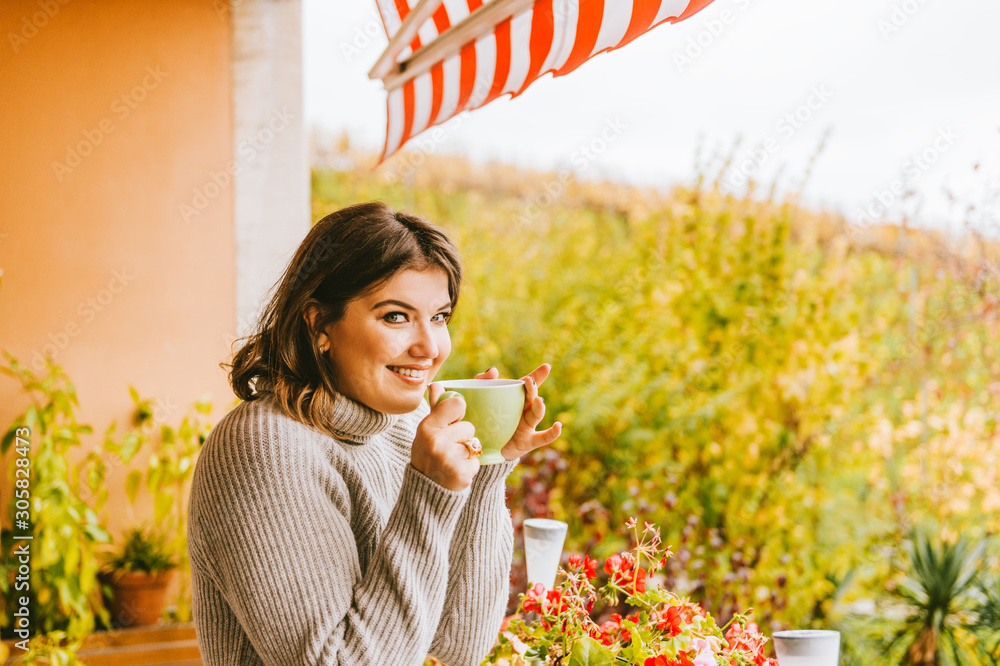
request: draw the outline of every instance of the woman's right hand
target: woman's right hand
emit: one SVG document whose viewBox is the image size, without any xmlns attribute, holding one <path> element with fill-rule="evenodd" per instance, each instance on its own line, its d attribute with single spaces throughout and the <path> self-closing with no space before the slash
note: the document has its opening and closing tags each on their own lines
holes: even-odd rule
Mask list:
<svg viewBox="0 0 1000 666">
<path fill-rule="evenodd" d="M 444 389 L 433 383 L 429 386 L 429 402 L 432 406 L 430 413 L 418 425 L 411 450 L 411 464 L 419 471 L 440 485 L 452 491 L 461 491 L 470 485 L 480 466 L 478 457 L 469 458 L 469 449 L 461 442 L 471 440 L 476 433 L 472 423 L 460 420 L 465 416 L 466 402 L 459 396 L 437 401 Z"/>
</svg>

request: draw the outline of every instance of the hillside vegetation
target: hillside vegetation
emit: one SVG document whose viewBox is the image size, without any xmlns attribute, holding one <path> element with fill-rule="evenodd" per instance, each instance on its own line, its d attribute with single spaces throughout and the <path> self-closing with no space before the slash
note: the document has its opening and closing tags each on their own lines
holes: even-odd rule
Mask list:
<svg viewBox="0 0 1000 666">
<path fill-rule="evenodd" d="M 566 432 L 557 443 L 526 458 L 511 478 L 508 504 L 517 526 L 524 517 L 551 516 L 571 524 L 565 551 L 606 556 L 626 546 L 623 524 L 630 515 L 660 525 L 673 551 L 666 584 L 695 598 L 722 620 L 749 606 L 766 629 L 835 625 L 854 601 L 875 600 L 895 582 L 902 544 L 916 527 L 944 541 L 995 534 L 1000 527 L 1000 269 L 1000 247 L 986 242 L 888 226 L 853 228 L 837 215 L 807 211 L 791 203 L 724 196 L 704 175 L 692 186 L 660 191 L 608 183 L 583 183 L 559 174 L 530 172 L 503 165 L 477 165 L 458 158 L 405 153 L 372 172 L 370 157 L 346 151 L 326 153 L 328 167 L 313 171 L 314 219 L 350 203 L 378 198 L 443 226 L 462 252 L 467 276 L 451 328 L 454 348 L 441 376 L 464 378 L 496 364 L 503 376 L 519 377 L 545 361 L 554 367 L 543 389 L 548 411 L 543 426 L 562 420 Z M 523 567 L 515 567 L 511 593 L 524 591 Z"/>
</svg>

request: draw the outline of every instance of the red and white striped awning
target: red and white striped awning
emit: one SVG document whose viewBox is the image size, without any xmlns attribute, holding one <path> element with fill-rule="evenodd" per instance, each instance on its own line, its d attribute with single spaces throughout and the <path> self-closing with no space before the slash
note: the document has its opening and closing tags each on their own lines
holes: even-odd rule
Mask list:
<svg viewBox="0 0 1000 666">
<path fill-rule="evenodd" d="M 713 0 L 487 0 L 376 0 L 390 43 L 368 76 L 383 80 L 388 93 L 386 142 L 379 164 L 422 131 L 445 122 L 462 111 L 480 107 L 504 94 L 517 96 L 542 74 L 565 75 L 596 54 L 621 47 L 659 24 L 684 20 L 707 6 Z"/>
</svg>

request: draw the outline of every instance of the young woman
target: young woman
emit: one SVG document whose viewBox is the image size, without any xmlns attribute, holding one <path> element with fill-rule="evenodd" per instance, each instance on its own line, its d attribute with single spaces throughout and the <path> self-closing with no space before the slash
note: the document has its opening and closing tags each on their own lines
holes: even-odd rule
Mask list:
<svg viewBox="0 0 1000 666">
<path fill-rule="evenodd" d="M 506 605 L 513 544 L 512 523 L 505 502 L 505 480 L 523 454 L 557 439 L 562 425 L 536 432 L 545 410 L 537 389 L 550 373 L 546 363 L 526 376 L 526 404 L 516 433 L 501 451 L 506 462 L 480 468 L 473 424 L 462 420 L 466 404 L 458 398 L 437 402 L 441 387 L 430 384 L 432 410 L 422 395 L 452 350 L 447 326 L 458 300 L 462 271 L 457 251 L 441 230 L 421 219 L 375 202 L 346 207 L 319 220 L 301 243 L 256 328 L 232 359 L 229 378 L 242 401 L 213 428 L 196 464 L 190 501 L 188 533 L 196 630 L 203 659 L 207 665 L 296 664 L 421 664 L 428 653 L 451 666 L 478 665 L 495 642 Z M 477 376 L 496 378 L 496 368 Z"/>
</svg>

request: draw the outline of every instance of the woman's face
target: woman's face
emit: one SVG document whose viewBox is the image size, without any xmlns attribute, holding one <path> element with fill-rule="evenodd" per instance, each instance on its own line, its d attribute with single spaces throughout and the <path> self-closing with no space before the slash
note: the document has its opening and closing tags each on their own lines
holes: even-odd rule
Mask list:
<svg viewBox="0 0 1000 666">
<path fill-rule="evenodd" d="M 335 369 L 338 390 L 346 396 L 375 410 L 390 414 L 409 413 L 418 407 L 427 386 L 450 353 L 451 343 L 447 325 L 451 315 L 451 304 L 446 273 L 437 267 L 421 271 L 403 270 L 367 295 L 349 302 L 342 319 L 326 328 L 330 341 L 329 355 Z"/>
</svg>

